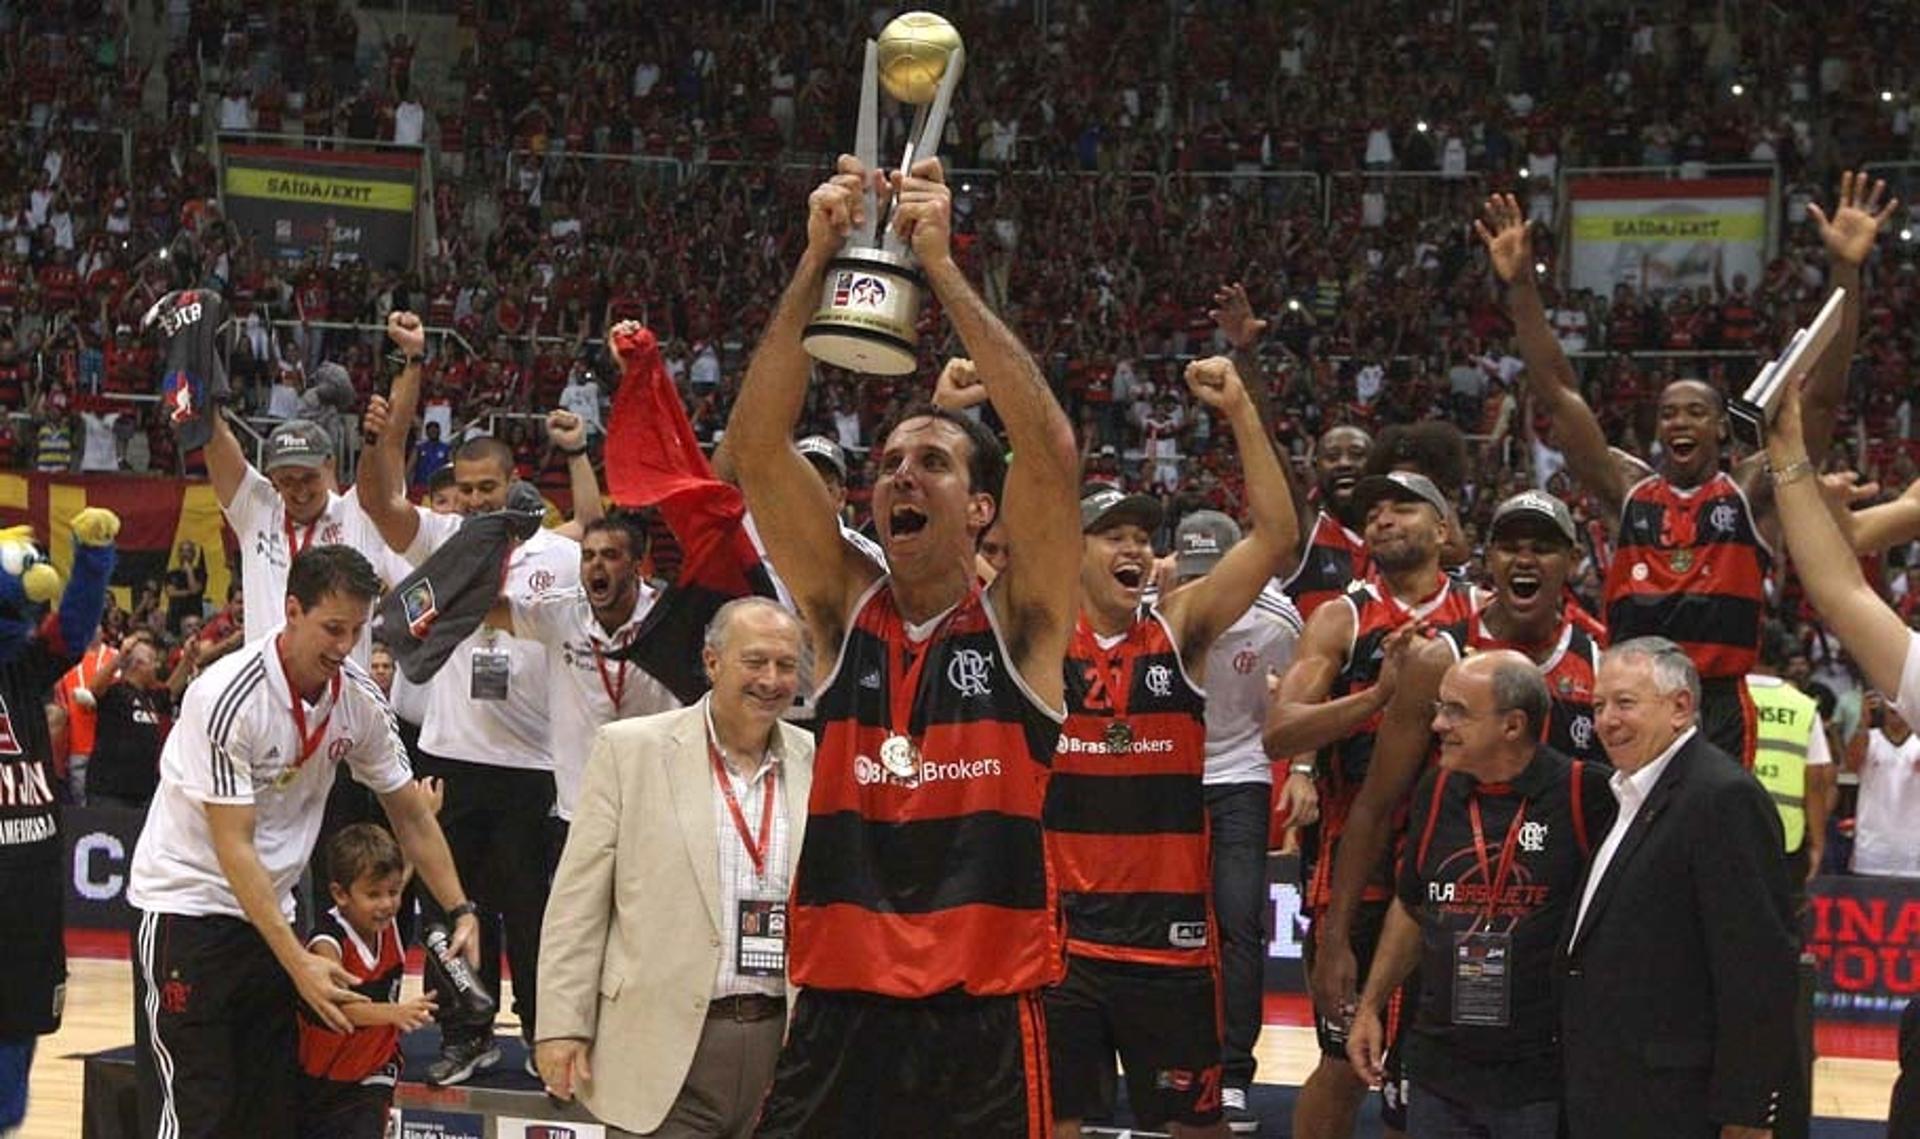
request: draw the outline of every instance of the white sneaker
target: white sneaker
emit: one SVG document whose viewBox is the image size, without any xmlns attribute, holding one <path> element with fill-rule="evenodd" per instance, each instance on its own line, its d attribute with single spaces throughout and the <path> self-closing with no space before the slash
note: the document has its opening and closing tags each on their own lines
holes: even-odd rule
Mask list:
<svg viewBox="0 0 1920 1139">
<path fill-rule="evenodd" d="M 1247 1089 L 1232 1086 L 1221 1089 L 1221 1100 L 1224 1119 L 1232 1133 L 1238 1135 L 1257 1135 L 1260 1128 L 1259 1118 L 1247 1108 Z"/>
</svg>

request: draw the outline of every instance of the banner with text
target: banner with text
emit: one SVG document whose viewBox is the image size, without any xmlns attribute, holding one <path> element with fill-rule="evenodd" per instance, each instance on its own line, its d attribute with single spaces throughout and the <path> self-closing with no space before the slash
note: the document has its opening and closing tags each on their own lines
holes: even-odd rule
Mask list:
<svg viewBox="0 0 1920 1139">
<path fill-rule="evenodd" d="M 1609 296 L 1617 285 L 1626 284 L 1642 290 L 1713 286 L 1718 279 L 1731 289 L 1736 275 L 1744 276 L 1750 287 L 1758 285 L 1768 249 L 1770 179 L 1762 178 L 1675 180 L 1652 178 L 1579 178 L 1569 182 L 1570 286 Z"/>
<path fill-rule="evenodd" d="M 412 152 L 317 151 L 285 147 L 226 145 L 222 147 L 222 201 L 227 216 L 262 249 L 281 259 L 300 259 L 325 247 L 331 222 L 333 258 L 363 260 L 374 266 L 414 267 L 417 206 L 420 199 L 420 153 Z"/>
<path fill-rule="evenodd" d="M 1818 878 L 1811 885 L 1811 928 L 1808 947 L 1818 966 L 1814 1010 L 1818 1017 L 1854 1020 L 1897 1019 L 1912 998 L 1920 997 L 1920 881 L 1837 875 Z"/>
</svg>

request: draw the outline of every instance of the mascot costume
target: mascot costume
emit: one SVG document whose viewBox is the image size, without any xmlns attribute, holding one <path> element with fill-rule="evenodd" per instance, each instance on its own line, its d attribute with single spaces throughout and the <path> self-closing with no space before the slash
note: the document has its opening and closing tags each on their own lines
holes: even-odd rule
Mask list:
<svg viewBox="0 0 1920 1139">
<path fill-rule="evenodd" d="M 45 707 L 56 681 L 80 658 L 99 631 L 114 561 L 119 518 L 107 510 L 87 507 L 72 519 L 74 545 L 71 578 L 62 590 L 60 575 L 36 550 L 30 526 L 0 530 L 0 914 L 6 914 L 7 933 L 0 941 L 0 1134 L 16 1129 L 24 1117 L 28 1073 L 37 1037 L 56 1031 L 60 1025 L 66 972 L 63 938 L 63 867 L 57 804 L 52 785 L 51 745 Z"/>
</svg>

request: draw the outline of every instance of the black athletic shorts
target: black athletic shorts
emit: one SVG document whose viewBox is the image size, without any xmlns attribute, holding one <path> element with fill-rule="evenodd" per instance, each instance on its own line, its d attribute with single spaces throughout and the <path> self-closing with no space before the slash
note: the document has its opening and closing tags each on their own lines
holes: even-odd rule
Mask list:
<svg viewBox="0 0 1920 1139">
<path fill-rule="evenodd" d="M 755 1135 L 760 1139 L 839 1139 L 846 1136 L 914 1136 L 926 1139 L 1050 1139 L 1052 1119 L 1048 1093 L 1045 1020 L 1038 994 L 976 998 L 957 992 L 911 1001 L 858 993 L 804 989 L 799 994 Z"/>
<path fill-rule="evenodd" d="M 1416 970 L 1387 1003 L 1385 1028 L 1388 1046 L 1382 1090 L 1383 1120 L 1390 1129 L 1405 1131 L 1408 1084 L 1403 1062 L 1404 1035 L 1418 1001 Z M 1348 938 L 1356 963 L 1356 985 L 1363 988 L 1373 963 L 1391 901 L 1364 901 L 1356 908 Z M 1346 1062 L 1347 1024 L 1329 1017 L 1315 1007 L 1315 1033 L 1323 1056 Z M 1318 923 L 1317 914 L 1302 941 L 1303 965 L 1310 979 L 1314 965 Z"/>
<path fill-rule="evenodd" d="M 58 839 L 45 843 L 45 858 L 36 855 L 0 866 L 0 913 L 5 914 L 6 932 L 0 939 L 0 970 L 4 970 L 5 982 L 0 984 L 0 1040 L 16 1040 L 50 1034 L 60 1027 L 67 970 L 63 936 L 63 889 L 65 865 Z"/>
<path fill-rule="evenodd" d="M 1701 702 L 1699 719 L 1701 734 L 1751 771 L 1754 759 L 1753 750 L 1757 737 L 1756 721 L 1757 713 L 1744 678 L 1703 678 L 1701 682 Z"/>
<path fill-rule="evenodd" d="M 259 933 L 246 920 L 227 916 L 179 916 L 140 911 L 134 945 L 135 1055 L 141 1134 L 203 1139 L 246 1136 L 250 1139 L 295 1139 L 298 1066 L 294 986 Z"/>
<path fill-rule="evenodd" d="M 1067 976 L 1060 986 L 1046 991 L 1047 1036 L 1054 1080 L 1055 1118 L 1076 1121 L 1101 1112 L 1103 1083 L 1112 1072 L 1116 1052 L 1126 1073 L 1128 1101 L 1140 1126 L 1157 1129 L 1170 1121 L 1203 1128 L 1221 1119 L 1221 1044 L 1217 979 L 1213 969 L 1146 965 L 1069 955 Z"/>
</svg>

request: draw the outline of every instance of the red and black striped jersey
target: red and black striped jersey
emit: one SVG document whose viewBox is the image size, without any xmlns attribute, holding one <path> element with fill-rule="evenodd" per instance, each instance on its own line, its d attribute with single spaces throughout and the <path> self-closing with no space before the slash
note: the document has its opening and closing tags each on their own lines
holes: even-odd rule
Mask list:
<svg viewBox="0 0 1920 1139">
<path fill-rule="evenodd" d="M 1474 609 L 1474 589 L 1468 584 L 1445 577 L 1440 589 L 1410 608 L 1398 601 L 1378 582 L 1355 582 L 1341 598 L 1354 612 L 1354 638 L 1345 667 L 1335 679 L 1329 698 L 1337 699 L 1372 688 L 1379 675 L 1387 636 L 1410 619 L 1435 629 L 1462 622 Z M 1318 765 L 1320 802 L 1317 849 L 1309 861 L 1305 902 L 1311 908 L 1323 907 L 1330 901 L 1332 868 L 1340 834 L 1369 767 L 1380 718 L 1378 713 L 1370 716 L 1345 739 L 1324 750 Z M 1365 897 L 1371 901 L 1391 898 L 1391 882 L 1383 862 L 1381 872 L 1368 885 Z"/>
<path fill-rule="evenodd" d="M 1596 736 L 1593 713 L 1593 694 L 1602 641 L 1595 639 L 1584 624 L 1565 619 L 1554 636 L 1553 648 L 1538 666 L 1548 686 L 1551 706 L 1545 742 L 1558 752 L 1583 761 L 1605 765 L 1609 762 Z M 1532 657 L 1528 647 L 1493 637 L 1485 622 L 1486 605 L 1481 607 L 1467 620 L 1440 631 L 1454 644 L 1457 656 L 1500 649 L 1513 649 Z"/>
<path fill-rule="evenodd" d="M 1683 491 L 1659 476 L 1636 483 L 1627 496 L 1618 533 L 1618 546 L 1608 570 L 1604 591 L 1607 627 L 1615 644 L 1642 635 L 1662 635 L 1682 645 L 1703 678 L 1742 677 L 1757 664 L 1770 552 L 1758 534 L 1749 504 L 1735 481 L 1722 471 L 1696 489 Z"/>
<path fill-rule="evenodd" d="M 1208 965 L 1213 955 L 1208 899 L 1211 880 L 1202 776 L 1205 762 L 1205 693 L 1187 675 L 1173 633 L 1156 609 L 1143 608 L 1119 640 L 1103 643 L 1083 616 L 1076 626 L 1066 657 L 1067 719 L 1060 736 L 1045 813 L 1049 850 L 1058 876 L 1069 952 L 1091 957 L 1164 965 Z"/>
<path fill-rule="evenodd" d="M 1025 993 L 1059 981 L 1065 967 L 1056 889 L 1045 846 L 1041 817 L 1062 718 L 1036 697 L 1015 668 L 985 593 L 975 589 L 920 640 L 910 635 L 883 576 L 858 601 L 833 672 L 818 694 L 814 780 L 791 905 L 791 980 L 798 985 L 913 999 L 957 989 L 976 996 Z M 902 733 L 918 747 L 910 776 L 898 774 L 883 762 L 883 742 Z M 891 696 L 904 677 L 915 677 L 907 723 L 894 724 Z"/>
<path fill-rule="evenodd" d="M 1294 603 L 1303 620 L 1310 618 L 1315 608 L 1342 595 L 1353 582 L 1369 577 L 1370 561 L 1363 539 L 1324 510 L 1318 514 L 1305 546 L 1300 564 L 1286 581 L 1278 584 Z"/>
<path fill-rule="evenodd" d="M 303 1072 L 315 1078 L 344 1083 L 393 1084 L 399 1070 L 399 1029 L 393 1026 L 361 1027 L 350 1033 L 339 1033 L 319 1022 L 300 1004 L 298 1054 Z M 378 932 L 373 946 L 366 945 L 334 907 L 317 918 L 307 945 L 323 940 L 332 942 L 340 955 L 342 967 L 357 980 L 352 989 L 376 1003 L 393 1003 L 399 1000 L 405 963 L 398 933 L 391 923 Z"/>
</svg>

